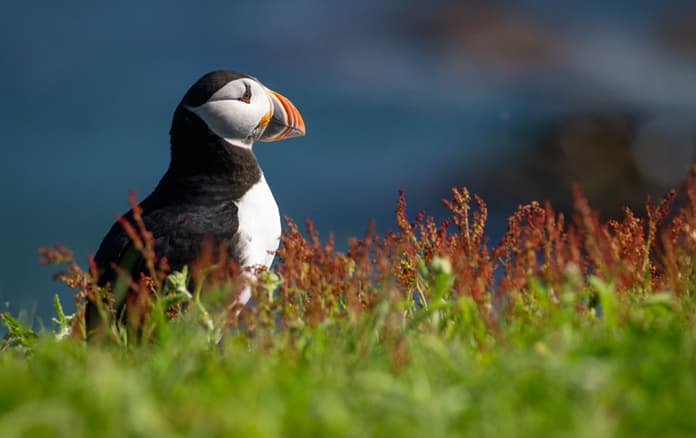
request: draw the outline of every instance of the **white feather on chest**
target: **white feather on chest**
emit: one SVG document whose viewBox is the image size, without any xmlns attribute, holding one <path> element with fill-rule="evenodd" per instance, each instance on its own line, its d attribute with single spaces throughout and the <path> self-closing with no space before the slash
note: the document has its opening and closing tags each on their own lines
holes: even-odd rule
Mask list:
<svg viewBox="0 0 696 438">
<path fill-rule="evenodd" d="M 270 267 L 279 244 L 279 239 L 281 232 L 281 222 L 277 204 L 263 174 L 262 173 L 260 181 L 250 188 L 235 204 L 238 209 L 238 252 L 240 256 L 239 264 L 243 267 L 259 265 Z"/>
</svg>

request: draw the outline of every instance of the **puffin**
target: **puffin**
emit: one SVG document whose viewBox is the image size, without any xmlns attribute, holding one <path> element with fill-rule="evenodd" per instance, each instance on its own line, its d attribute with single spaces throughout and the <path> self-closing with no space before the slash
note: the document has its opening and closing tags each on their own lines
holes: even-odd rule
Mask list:
<svg viewBox="0 0 696 438">
<path fill-rule="evenodd" d="M 272 142 L 305 135 L 304 121 L 298 110 L 287 98 L 265 86 L 256 78 L 240 72 L 229 70 L 217 70 L 205 74 L 190 87 L 174 111 L 170 132 L 170 164 L 153 191 L 139 204 L 145 226 L 153 234 L 156 257 L 166 257 L 171 271 L 178 271 L 198 259 L 206 243 L 225 250 L 242 268 L 261 266 L 270 267 L 279 244 L 281 224 L 278 206 L 252 149 L 255 141 Z M 103 239 L 94 257 L 94 262 L 99 273 L 97 284 L 101 287 L 111 286 L 112 291 L 125 290 L 124 273 L 137 280 L 142 272 L 147 274 L 146 262 L 127 234 L 122 224 L 116 221 Z M 86 327 L 89 332 L 101 324 L 95 302 L 88 301 L 86 311 Z M 250 289 L 245 287 L 237 298 L 237 303 L 246 304 L 250 297 Z M 114 295 L 116 309 L 123 309 L 126 293 Z M 135 226 L 132 208 L 121 217 Z"/>
</svg>

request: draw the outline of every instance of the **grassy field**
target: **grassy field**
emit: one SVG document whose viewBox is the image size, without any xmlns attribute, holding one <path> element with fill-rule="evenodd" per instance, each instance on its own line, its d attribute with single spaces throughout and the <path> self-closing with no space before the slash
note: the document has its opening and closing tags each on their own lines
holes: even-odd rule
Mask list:
<svg viewBox="0 0 696 438">
<path fill-rule="evenodd" d="M 309 222 L 306 237 L 289 221 L 274 271 L 261 273 L 252 285 L 255 304 L 239 312 L 228 304 L 242 286 L 233 262 L 210 260 L 165 280 L 165 264 L 149 253 L 148 232 L 138 231 L 143 252 L 152 257 L 152 275 L 131 282 L 128 323 L 109 304 L 117 292 L 96 288 L 94 272 L 83 272 L 64 248 L 43 250 L 47 261 L 67 264 L 59 278 L 75 288 L 79 312 L 66 318 L 58 306 L 55 329 L 36 333 L 7 314 L 2 317 L 10 332 L 0 352 L 0 436 L 462 436 L 696 436 L 696 269 L 696 179 L 692 175 L 682 188 L 647 208 L 643 218 L 628 212 L 622 221 L 603 223 L 577 192 L 575 215 L 570 221 L 537 203 L 521 207 L 510 219 L 508 233 L 498 245 L 490 246 L 485 237 L 486 205 L 459 189 L 445 203 L 453 215 L 443 224 L 421 215 L 409 221 L 402 196 L 397 207 L 397 231 L 381 238 L 368 230 L 363 238 L 349 241 L 347 252 L 335 252 L 331 239 L 321 241 Z M 84 300 L 105 297 L 103 328 L 86 342 L 83 316 Z"/>
</svg>

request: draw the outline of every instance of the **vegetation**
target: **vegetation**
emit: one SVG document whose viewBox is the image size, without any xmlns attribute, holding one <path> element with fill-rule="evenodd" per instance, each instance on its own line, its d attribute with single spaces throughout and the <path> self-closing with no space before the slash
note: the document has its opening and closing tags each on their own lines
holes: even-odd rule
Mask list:
<svg viewBox="0 0 696 438">
<path fill-rule="evenodd" d="M 274 270 L 240 276 L 235 263 L 209 251 L 189 269 L 167 276 L 166 260 L 156 259 L 149 234 L 139 223 L 127 229 L 149 262 L 150 275 L 129 281 L 127 316 L 114 309 L 114 296 L 127 291 L 99 289 L 94 268 L 84 273 L 66 248 L 42 249 L 46 262 L 67 264 L 57 277 L 76 290 L 77 313 L 66 317 L 56 299 L 56 330 L 36 333 L 6 313 L 1 316 L 9 331 L 0 354 L 0 436 L 272 436 L 569 436 L 686 436 L 696 434 L 696 318 L 696 166 L 682 187 L 655 204 L 648 199 L 643 217 L 626 210 L 622 221 L 602 222 L 577 189 L 574 214 L 570 219 L 536 203 L 519 207 L 509 220 L 508 231 L 500 243 L 492 247 L 485 236 L 486 206 L 482 200 L 456 188 L 444 203 L 452 215 L 441 224 L 422 214 L 409 221 L 403 193 L 396 209 L 397 231 L 380 238 L 370 228 L 361 239 L 349 240 L 347 252 L 336 251 L 331 237 L 323 243 L 308 220 L 306 238 L 289 218 Z M 87 299 L 97 303 L 105 326 L 86 341 L 84 310 Z M 251 286 L 254 304 L 241 310 L 232 304 L 238 291 Z"/>
</svg>

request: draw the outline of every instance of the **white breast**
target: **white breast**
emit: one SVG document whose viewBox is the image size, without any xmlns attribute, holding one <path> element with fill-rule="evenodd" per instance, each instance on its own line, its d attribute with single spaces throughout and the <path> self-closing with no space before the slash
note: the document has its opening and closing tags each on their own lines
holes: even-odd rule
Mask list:
<svg viewBox="0 0 696 438">
<path fill-rule="evenodd" d="M 238 241 L 240 258 L 239 262 L 242 267 L 261 265 L 270 267 L 279 244 L 279 239 L 281 232 L 281 222 L 277 204 L 262 173 L 260 181 L 253 186 L 235 203 L 238 208 L 238 219 L 239 223 L 238 234 Z"/>
</svg>

